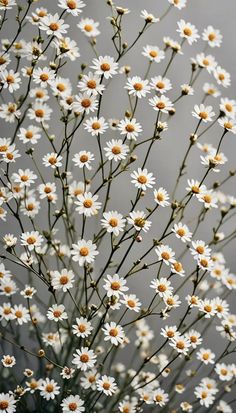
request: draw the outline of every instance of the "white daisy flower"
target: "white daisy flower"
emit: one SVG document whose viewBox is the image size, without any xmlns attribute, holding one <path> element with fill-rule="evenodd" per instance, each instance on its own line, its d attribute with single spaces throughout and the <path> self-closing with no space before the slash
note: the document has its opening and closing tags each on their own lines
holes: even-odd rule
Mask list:
<svg viewBox="0 0 236 413">
<path fill-rule="evenodd" d="M 117 389 L 117 385 L 114 378 L 106 375 L 102 375 L 100 379 L 97 380 L 97 389 L 98 391 L 103 393 L 107 396 L 111 396 L 115 393 Z"/>
<path fill-rule="evenodd" d="M 169 196 L 167 192 L 164 188 L 160 187 L 157 191 L 155 188 L 154 193 L 154 201 L 159 205 L 163 207 L 169 206 L 171 204 L 168 202 Z"/>
<path fill-rule="evenodd" d="M 196 354 L 196 358 L 206 365 L 210 364 L 214 364 L 215 360 L 215 354 L 209 349 L 200 348 L 198 352 Z"/>
<path fill-rule="evenodd" d="M 192 115 L 198 119 L 206 123 L 206 122 L 210 122 L 214 119 L 211 118 L 215 116 L 215 112 L 211 110 L 213 109 L 212 106 L 206 106 L 203 104 L 198 105 L 200 106 L 196 105 L 194 107 L 194 111 L 192 111 Z"/>
<path fill-rule="evenodd" d="M 186 276 L 185 275 L 185 271 L 181 262 L 178 261 L 174 261 L 171 266 L 171 271 L 173 274 L 177 274 L 181 276 L 182 277 Z"/>
<path fill-rule="evenodd" d="M 169 79 L 160 75 L 152 78 L 151 79 L 150 85 L 152 89 L 153 89 L 161 94 L 163 94 L 172 89 L 172 85 Z"/>
<path fill-rule="evenodd" d="M 135 118 L 130 119 L 128 118 L 123 119 L 119 123 L 117 128 L 120 130 L 121 135 L 126 135 L 127 139 L 130 140 L 136 140 L 139 135 L 143 130 L 140 124 L 140 123 L 137 122 Z"/>
<path fill-rule="evenodd" d="M 165 393 L 163 389 L 159 388 L 158 389 L 154 391 L 153 398 L 155 404 L 161 407 L 165 406 L 169 400 L 169 397 L 167 393 Z"/>
<path fill-rule="evenodd" d="M 161 246 L 157 246 L 157 249 L 156 247 L 155 251 L 157 255 L 159 260 L 164 262 L 167 266 L 168 265 L 175 262 L 175 252 L 167 245 L 159 245 Z"/>
<path fill-rule="evenodd" d="M 7 368 L 11 368 L 16 364 L 16 360 L 14 356 L 7 355 L 3 355 L 1 361 L 3 366 Z M 0 410 L 1 412 L 1 407 Z"/>
<path fill-rule="evenodd" d="M 90 264 L 91 263 L 95 260 L 95 256 L 99 254 L 99 253 L 95 244 L 93 244 L 91 240 L 87 241 L 83 239 L 77 242 L 77 244 L 72 244 L 72 249 L 71 253 L 72 255 L 72 260 L 79 263 L 79 266 L 83 266 L 86 263 Z"/>
<path fill-rule="evenodd" d="M 2 413 L 14 413 L 16 410 L 16 406 L 14 405 L 18 402 L 17 401 L 12 394 L 4 393 L 0 393 L 0 405 L 1 407 Z M 7 8 L 11 8 L 12 5 L 15 5 L 15 2 L 12 0 L 10 0 L 9 5 L 7 5 Z M 3 5 L 2 7 L 0 2 L 0 9 L 3 9 Z"/>
<path fill-rule="evenodd" d="M 223 36 L 221 34 L 219 30 L 215 29 L 210 25 L 205 29 L 204 30 L 202 34 L 202 39 L 207 42 L 210 47 L 220 47 L 220 44 L 221 46 Z"/>
<path fill-rule="evenodd" d="M 151 62 L 155 62 L 158 63 L 165 58 L 165 54 L 163 50 L 156 46 L 152 46 L 148 45 L 143 48 L 143 50 L 142 55 L 148 58 Z"/>
<path fill-rule="evenodd" d="M 203 88 L 204 93 L 210 96 L 217 98 L 221 93 L 215 85 L 211 83 L 204 83 Z"/>
<path fill-rule="evenodd" d="M 124 88 L 127 89 L 129 94 L 132 95 L 137 96 L 135 97 L 140 98 L 145 97 L 147 93 L 150 93 L 150 86 L 148 85 L 149 81 L 147 80 L 142 80 L 141 77 L 137 76 L 131 77 L 133 78 L 128 77 L 127 82 Z"/>
<path fill-rule="evenodd" d="M 55 77 L 55 72 L 47 67 L 46 66 L 43 68 L 37 68 L 34 70 L 32 75 L 34 83 L 38 84 L 43 88 L 47 87 L 53 81 Z"/>
<path fill-rule="evenodd" d="M 94 367 L 94 364 L 95 366 L 97 356 L 95 355 L 93 350 L 89 350 L 89 348 L 87 347 L 82 347 L 81 349 L 77 349 L 73 356 L 72 364 L 76 365 L 77 369 L 80 369 L 81 371 L 85 371 Z"/>
<path fill-rule="evenodd" d="M 104 341 L 110 341 L 113 345 L 117 346 L 122 343 L 123 343 L 125 335 L 122 327 L 114 322 L 109 322 L 111 323 L 105 323 L 103 328 L 102 329 L 103 333 L 104 331 L 105 338 L 104 336 Z"/>
<path fill-rule="evenodd" d="M 21 141 L 25 144 L 31 143 L 32 144 L 37 144 L 38 141 L 41 137 L 41 132 L 40 134 L 41 129 L 39 127 L 32 125 L 31 125 L 26 128 L 20 128 L 19 131 L 18 135 L 17 135 Z"/>
<path fill-rule="evenodd" d="M 231 78 L 230 73 L 229 73 L 224 69 L 220 66 L 217 66 L 213 73 L 216 80 L 218 84 L 224 86 L 222 87 L 226 87 L 230 86 L 231 82 Z"/>
<path fill-rule="evenodd" d="M 96 382 L 100 375 L 95 369 L 93 369 L 89 371 L 84 373 L 84 377 L 81 377 L 80 382 L 81 380 L 81 385 L 84 389 L 88 389 L 91 388 L 92 390 L 96 390 Z"/>
<path fill-rule="evenodd" d="M 68 270 L 65 268 L 60 271 L 51 271 L 50 275 L 51 279 L 51 284 L 55 291 L 56 290 L 61 290 L 64 292 L 73 287 L 73 284 L 75 280 L 74 278 L 75 278 L 74 274 L 72 270 Z"/>
<path fill-rule="evenodd" d="M 125 225 L 126 220 L 124 219 L 122 214 L 121 214 L 116 211 L 111 211 L 103 213 L 103 219 L 101 219 L 101 224 L 103 228 L 105 228 L 108 233 L 111 233 L 115 235 L 116 236 L 118 236 L 120 232 L 123 232 Z"/>
<path fill-rule="evenodd" d="M 216 68 L 217 64 L 217 63 L 214 56 L 210 55 L 206 55 L 203 53 L 199 53 L 201 54 L 197 54 L 196 59 L 197 65 L 198 63 L 199 67 L 204 68 L 210 73 Z"/>
<path fill-rule="evenodd" d="M 215 367 L 215 371 L 221 381 L 228 381 L 232 380 L 232 379 L 234 375 L 233 365 L 227 365 L 224 363 L 217 363 Z"/>
<path fill-rule="evenodd" d="M 192 348 L 196 349 L 195 348 L 202 343 L 203 339 L 201 338 L 201 334 L 197 331 L 193 329 L 192 329 L 186 333 L 185 336 L 190 340 Z"/>
<path fill-rule="evenodd" d="M 150 288 L 154 289 L 159 296 L 163 298 L 164 297 L 166 297 L 172 294 L 173 288 L 171 285 L 170 281 L 163 277 L 159 279 L 155 279 L 151 281 Z"/>
<path fill-rule="evenodd" d="M 127 154 L 129 151 L 129 147 L 125 144 L 123 144 L 121 139 L 111 139 L 113 140 L 107 142 L 107 146 L 105 148 L 104 146 L 105 155 L 110 161 L 114 160 L 115 162 L 120 161 L 126 158 Z"/>
<path fill-rule="evenodd" d="M 112 296 L 119 298 L 121 294 L 122 296 L 127 290 L 128 292 L 128 288 L 126 285 L 126 280 L 118 275 L 119 274 L 114 274 L 113 276 L 109 275 L 107 275 L 107 279 L 103 280 L 105 281 L 105 285 L 104 283 L 103 287 L 107 292 L 106 294 L 108 298 Z"/>
<path fill-rule="evenodd" d="M 29 285 L 25 285 L 24 291 L 23 289 L 20 293 L 24 298 L 28 299 L 32 299 L 33 297 L 37 292 L 37 290 L 33 287 Z"/>
<path fill-rule="evenodd" d="M 203 203 L 205 208 L 207 209 L 212 208 L 218 208 L 218 204 L 217 206 L 218 200 L 213 190 L 207 190 L 206 192 L 201 194 L 201 193 L 197 195 L 197 198 L 199 202 Z"/>
<path fill-rule="evenodd" d="M 52 379 L 50 380 L 48 377 L 44 380 L 42 380 L 38 388 L 42 397 L 48 401 L 52 399 L 52 400 L 56 398 L 54 397 L 60 393 L 60 387 L 59 387 L 57 382 Z"/>
<path fill-rule="evenodd" d="M 77 16 L 83 11 L 81 10 L 84 6 L 85 8 L 85 3 L 83 1 L 79 0 L 59 0 L 58 6 L 74 16 Z"/>
<path fill-rule="evenodd" d="M 104 133 L 108 127 L 108 123 L 106 122 L 104 117 L 96 118 L 98 117 L 92 117 L 88 119 L 87 119 L 84 124 L 86 130 L 93 136 L 97 136 L 100 134 L 104 134 Z"/>
<path fill-rule="evenodd" d="M 128 214 L 131 216 L 127 217 L 127 222 L 131 225 L 133 225 L 137 232 L 142 230 L 146 233 L 149 229 L 151 225 L 151 221 L 146 220 L 146 214 L 143 212 L 145 211 L 133 211 Z"/>
<path fill-rule="evenodd" d="M 12 102 L 8 102 L 10 103 L 0 105 L 0 118 L 4 119 L 6 121 L 4 122 L 14 123 L 16 120 L 20 118 L 21 114 L 20 110 L 18 109 L 16 104 Z"/>
<path fill-rule="evenodd" d="M 35 120 L 36 122 L 44 124 L 44 122 L 50 120 L 53 110 L 45 103 L 36 102 L 28 111 L 27 117 L 28 116 L 30 120 Z"/>
<path fill-rule="evenodd" d="M 186 7 L 187 1 L 188 0 L 168 0 L 171 5 L 172 3 L 172 5 L 180 10 L 185 7 Z"/>
<path fill-rule="evenodd" d="M 54 198 L 54 196 L 56 192 L 56 187 L 55 183 L 46 182 L 45 184 L 40 184 L 38 187 L 38 191 L 40 195 L 39 194 L 40 199 L 45 199 L 45 198 L 50 202 L 55 202 L 56 198 Z"/>
<path fill-rule="evenodd" d="M 94 195 L 93 196 L 91 192 L 86 192 L 83 194 L 81 194 L 77 196 L 77 201 L 74 201 L 75 205 L 78 205 L 75 209 L 79 214 L 83 214 L 84 216 L 89 217 L 97 214 L 99 209 L 100 209 L 102 204 L 100 204 L 102 203 L 97 201 L 98 197 L 98 195 Z"/>
<path fill-rule="evenodd" d="M 63 159 L 62 156 L 61 156 L 56 153 L 52 152 L 53 153 L 49 153 L 42 158 L 43 161 L 43 165 L 47 167 L 51 167 L 53 169 L 58 168 L 63 165 L 62 164 L 61 160 Z"/>
<path fill-rule="evenodd" d="M 76 318 L 76 324 L 72 325 L 72 333 L 78 337 L 82 337 L 83 338 L 88 337 L 91 333 L 93 329 L 91 322 L 89 322 L 86 318 L 82 317 L 78 318 Z"/>
<path fill-rule="evenodd" d="M 181 91 L 182 95 L 190 95 L 190 96 L 194 94 L 194 89 L 188 84 L 182 84 L 181 87 Z"/>
<path fill-rule="evenodd" d="M 188 179 L 187 181 L 188 185 L 186 188 L 186 190 L 190 192 L 194 195 L 197 195 L 206 192 L 206 186 L 204 185 L 200 185 L 200 182 L 196 180 L 192 179 Z"/>
<path fill-rule="evenodd" d="M 30 317 L 29 310 L 21 304 L 17 305 L 14 305 L 13 310 L 13 312 L 15 320 L 20 326 L 24 324 L 24 323 L 28 323 L 30 321 Z"/>
<path fill-rule="evenodd" d="M 78 84 L 78 88 L 83 92 L 96 96 L 99 94 L 101 95 L 105 89 L 105 86 L 101 84 L 100 79 L 101 81 L 100 75 L 95 74 L 92 72 L 88 72 L 88 73 L 83 75 L 81 80 L 80 80 Z"/>
<path fill-rule="evenodd" d="M 162 328 L 161 327 L 160 335 L 168 339 L 171 339 L 176 338 L 180 336 L 180 334 L 177 329 L 177 326 L 173 325 L 175 326 L 166 326 Z"/>
<path fill-rule="evenodd" d="M 216 313 L 216 306 L 214 301 L 213 300 L 205 299 L 201 301 L 198 306 L 200 312 L 204 313 L 205 318 L 209 318 L 215 315 Z"/>
<path fill-rule="evenodd" d="M 87 93 L 83 93 L 83 94 L 76 95 L 75 98 L 76 99 L 72 104 L 73 111 L 76 113 L 81 113 L 86 112 L 84 113 L 88 114 L 97 110 L 98 102 L 95 96 L 92 95 Z"/>
<path fill-rule="evenodd" d="M 233 99 L 225 98 L 221 98 L 220 103 L 220 109 L 223 113 L 224 111 L 225 116 L 230 118 L 233 119 L 235 118 L 236 114 L 236 101 Z"/>
<path fill-rule="evenodd" d="M 173 338 L 169 341 L 169 345 L 175 349 L 178 353 L 186 355 L 188 352 L 191 345 L 190 340 L 188 339 L 184 336 L 178 336 L 174 338 Z"/>
<path fill-rule="evenodd" d="M 58 55 L 62 55 L 63 57 L 67 57 L 72 61 L 74 61 L 80 56 L 79 49 L 76 42 L 68 37 L 63 37 L 59 38 L 55 38 L 52 43 L 52 47 L 53 46 L 56 48 Z"/>
<path fill-rule="evenodd" d="M 90 164 L 94 159 L 94 155 L 91 152 L 82 150 L 78 153 L 76 153 L 72 159 L 72 160 L 75 164 L 75 166 L 77 166 L 80 168 L 86 167 L 89 170 L 93 169 L 92 168 Z"/>
<path fill-rule="evenodd" d="M 58 322 L 63 320 L 68 319 L 68 316 L 66 312 L 65 311 L 65 307 L 64 305 L 60 305 L 54 304 L 53 306 L 48 309 L 47 316 L 48 319 L 51 320 Z"/>
<path fill-rule="evenodd" d="M 207 387 L 199 386 L 198 385 L 195 389 L 194 394 L 195 395 L 198 400 L 199 398 L 200 405 L 204 406 L 208 408 L 209 406 L 213 404 L 214 400 L 214 398 L 212 394 L 208 389 Z"/>
<path fill-rule="evenodd" d="M 220 126 L 224 128 L 225 130 L 226 131 L 233 132 L 231 133 L 236 134 L 236 122 L 230 118 L 226 117 L 222 117 L 218 119 L 218 124 L 219 122 Z"/>
<path fill-rule="evenodd" d="M 0 307 L 0 316 L 1 320 L 3 319 L 7 321 L 8 321 L 12 320 L 16 318 L 14 314 L 12 304 L 8 302 L 9 303 L 3 303 Z"/>
<path fill-rule="evenodd" d="M 55 96 L 62 97 L 70 96 L 72 91 L 72 86 L 69 80 L 70 79 L 63 78 L 59 76 L 58 75 L 55 79 L 50 82 L 50 86 L 52 91 Z"/>
<path fill-rule="evenodd" d="M 211 250 L 205 242 L 201 240 L 195 240 L 197 241 L 192 241 L 192 248 L 190 248 L 190 251 L 193 256 L 198 259 L 199 257 L 204 256 L 210 256 L 211 252 Z"/>
<path fill-rule="evenodd" d="M 88 37 L 95 37 L 99 35 L 100 33 L 99 29 L 98 31 L 99 23 L 100 22 L 95 22 L 93 19 L 89 18 L 84 18 L 80 20 L 80 21 L 77 25 L 80 30 Z"/>
<path fill-rule="evenodd" d="M 5 70 L 1 72 L 0 73 L 0 82 L 3 87 L 4 88 L 8 89 L 10 93 L 12 93 L 20 88 L 21 79 L 19 73 L 15 72 L 11 69 L 12 70 Z"/>
<path fill-rule="evenodd" d="M 192 233 L 189 231 L 188 227 L 180 222 L 178 224 L 174 224 L 174 228 L 173 226 L 172 230 L 175 234 L 177 238 L 181 239 L 181 241 L 186 242 L 191 240 Z"/>
<path fill-rule="evenodd" d="M 39 23 L 39 26 L 41 30 L 46 31 L 47 36 L 48 35 L 52 35 L 59 38 L 63 37 L 64 34 L 67 33 L 67 29 L 69 28 L 69 25 L 64 23 L 64 20 L 60 18 L 58 13 L 54 14 L 55 15 L 48 14 L 42 18 L 41 19 Z"/>
<path fill-rule="evenodd" d="M 79 395 L 71 395 L 66 398 L 63 399 L 61 404 L 60 405 L 62 408 L 62 412 L 65 413 L 69 413 L 73 411 L 75 413 L 80 413 L 85 411 L 84 402 L 80 397 Z M 75 0 L 67 0 L 67 3 L 71 1 L 71 2 Z"/>
<path fill-rule="evenodd" d="M 124 295 L 122 299 L 119 301 L 123 304 L 130 310 L 132 311 L 139 312 L 141 308 L 141 303 L 137 297 L 133 294 L 128 294 L 130 295 Z"/>
<path fill-rule="evenodd" d="M 179 32 L 181 38 L 187 39 L 188 43 L 191 45 L 194 43 L 192 42 L 196 42 L 199 37 L 200 37 L 196 28 L 194 25 L 188 22 L 186 22 L 182 19 L 178 22 L 177 23 L 178 27 L 177 32 Z"/>
<path fill-rule="evenodd" d="M 93 66 L 90 67 L 93 69 L 94 69 L 96 74 L 98 75 L 102 75 L 106 78 L 104 79 L 108 79 L 110 78 L 117 73 L 118 65 L 119 64 L 114 61 L 114 58 L 106 55 L 107 56 L 99 56 L 99 58 L 97 59 L 93 59 Z"/>
<path fill-rule="evenodd" d="M 34 249 L 35 248 L 40 247 L 43 241 L 43 237 L 40 235 L 38 231 L 28 231 L 30 232 L 26 232 L 22 233 L 20 238 L 21 240 L 21 245 L 26 246 L 27 246 L 30 251 Z"/>
<path fill-rule="evenodd" d="M 138 170 L 133 172 L 131 175 L 131 178 L 134 178 L 131 181 L 137 188 L 143 190 L 141 191 L 146 191 L 148 187 L 149 188 L 153 188 L 152 187 L 155 183 L 155 178 L 153 177 L 153 173 L 148 173 L 147 169 L 146 168 L 142 169 L 143 168 L 138 168 Z"/>
<path fill-rule="evenodd" d="M 159 96 L 154 96 L 153 98 L 149 99 L 149 103 L 153 108 L 155 111 L 159 111 L 166 114 L 173 108 L 173 104 L 170 100 L 170 99 L 163 95 Z"/>
</svg>

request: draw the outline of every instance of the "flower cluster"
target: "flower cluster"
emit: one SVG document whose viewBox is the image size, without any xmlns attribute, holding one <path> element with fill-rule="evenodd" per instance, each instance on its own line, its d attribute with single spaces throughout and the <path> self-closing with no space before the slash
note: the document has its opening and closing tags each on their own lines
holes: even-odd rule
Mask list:
<svg viewBox="0 0 236 413">
<path fill-rule="evenodd" d="M 195 25 L 181 18 L 176 20 L 176 40 L 166 36 L 155 44 L 135 47 L 150 29 L 162 24 L 170 13 L 178 13 L 188 5 L 188 0 L 163 0 L 167 7 L 162 15 L 156 16 L 146 10 L 140 10 L 138 21 L 140 27 L 133 40 L 127 41 L 124 33 L 132 11 L 108 0 L 104 6 L 107 16 L 99 22 L 87 16 L 85 0 L 57 0 L 52 14 L 48 2 L 39 7 L 34 0 L 22 1 L 22 7 L 16 0 L 0 0 L 0 32 L 4 32 L 8 20 L 14 21 L 12 39 L 2 38 L 0 54 L 0 117 L 4 132 L 0 139 L 0 210 L 2 251 L 0 266 L 0 327 L 1 349 L 0 413 L 29 412 L 93 412 L 128 413 L 160 411 L 165 412 L 213 412 L 232 413 L 235 400 L 232 396 L 236 383 L 236 365 L 233 358 L 236 351 L 236 315 L 233 311 L 236 275 L 226 262 L 227 248 L 236 239 L 235 220 L 236 196 L 228 193 L 225 184 L 232 180 L 236 173 L 232 168 L 226 174 L 224 167 L 234 157 L 222 152 L 223 145 L 230 145 L 236 133 L 236 100 L 226 96 L 226 90 L 231 84 L 231 75 L 211 53 L 222 44 L 222 33 L 210 25 L 200 32 Z M 165 168 L 171 179 L 167 181 L 159 171 L 158 159 L 162 139 L 168 143 L 168 128 L 178 120 L 178 107 L 192 97 L 196 101 L 185 110 L 193 124 L 190 136 L 185 132 L 188 142 L 177 172 L 173 171 L 166 155 Z M 171 72 L 177 58 L 182 60 L 187 82 L 178 86 Z M 131 48 L 145 64 L 145 73 L 137 73 L 128 63 Z M 112 105 L 118 84 L 126 101 L 117 114 Z M 200 49 L 190 60 L 184 58 L 185 48 L 194 48 L 197 43 Z M 202 141 L 202 137 L 214 130 L 214 143 Z M 196 175 L 191 165 L 192 153 L 198 161 Z M 202 73 L 208 81 L 199 86 Z M 105 107 L 111 105 L 112 115 L 107 115 Z M 99 42 L 104 30 L 106 45 Z M 149 161 L 154 153 L 156 162 Z M 106 31 L 107 20 L 111 27 Z M 108 95 L 113 86 L 112 98 Z M 87 49 L 92 53 L 89 59 Z"/>
</svg>

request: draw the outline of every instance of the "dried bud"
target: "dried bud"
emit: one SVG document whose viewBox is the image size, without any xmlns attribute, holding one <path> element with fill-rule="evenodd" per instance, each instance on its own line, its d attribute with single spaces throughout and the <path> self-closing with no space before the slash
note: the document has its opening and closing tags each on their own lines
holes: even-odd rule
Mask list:
<svg viewBox="0 0 236 413">
<path fill-rule="evenodd" d="M 87 65 L 86 63 L 82 63 L 81 66 L 81 70 L 84 71 L 86 69 Z"/>
<path fill-rule="evenodd" d="M 178 208 L 179 208 L 180 204 L 176 201 L 173 201 L 171 204 L 171 208 L 174 210 Z"/>
<path fill-rule="evenodd" d="M 45 366 L 47 371 L 52 371 L 54 367 L 55 366 L 51 363 L 47 363 L 49 364 L 45 364 L 47 365 Z"/>
<path fill-rule="evenodd" d="M 217 189 L 220 185 L 220 183 L 216 181 L 216 182 L 213 183 L 213 189 Z"/>
<path fill-rule="evenodd" d="M 176 111 L 176 109 L 174 108 L 172 108 L 168 110 L 169 115 L 171 116 L 175 115 Z"/>
<path fill-rule="evenodd" d="M 52 70 L 56 70 L 57 69 L 57 65 L 53 62 L 49 62 L 51 63 L 49 65 Z"/>
<path fill-rule="evenodd" d="M 131 118 L 132 115 L 130 111 L 127 110 L 125 113 L 125 117 L 127 118 Z"/>
<path fill-rule="evenodd" d="M 190 136 L 190 140 L 193 145 L 197 140 L 198 138 L 198 135 L 196 134 L 191 134 Z"/>
<path fill-rule="evenodd" d="M 135 162 L 138 158 L 137 155 L 131 155 L 129 159 L 130 164 L 131 163 Z"/>
<path fill-rule="evenodd" d="M 45 351 L 43 349 L 39 349 L 41 350 L 38 350 L 38 356 L 41 358 L 45 357 Z"/>
</svg>

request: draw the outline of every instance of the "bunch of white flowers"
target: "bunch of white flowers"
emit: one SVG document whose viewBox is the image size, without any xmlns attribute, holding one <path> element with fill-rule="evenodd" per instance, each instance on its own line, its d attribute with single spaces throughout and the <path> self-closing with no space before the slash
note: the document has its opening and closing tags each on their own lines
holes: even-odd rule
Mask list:
<svg viewBox="0 0 236 413">
<path fill-rule="evenodd" d="M 180 13 L 188 4 L 188 0 L 163 0 L 163 14 L 158 16 L 143 9 L 135 19 L 138 28 L 131 41 L 125 39 L 131 10 L 119 6 L 112 0 L 100 1 L 105 13 L 103 21 L 96 21 L 96 6 L 92 17 L 87 17 L 85 0 L 59 0 L 53 4 L 55 13 L 50 13 L 50 2 L 29 0 L 0 0 L 0 33 L 12 24 L 11 39 L 2 38 L 0 54 L 0 117 L 3 131 L 0 138 L 0 217 L 1 221 L 0 308 L 1 369 L 0 374 L 0 413 L 54 412 L 73 413 L 208 412 L 232 413 L 236 400 L 232 395 L 236 385 L 236 316 L 233 312 L 236 276 L 228 266 L 224 254 L 236 237 L 235 216 L 236 196 L 224 192 L 225 184 L 234 179 L 235 170 L 224 171 L 224 164 L 235 160 L 233 154 L 227 156 L 221 151 L 236 134 L 236 100 L 224 96 L 224 91 L 231 83 L 231 76 L 210 52 L 222 45 L 222 33 L 210 25 L 201 32 L 191 23 L 176 17 L 176 38 L 151 36 L 159 42 L 140 48 L 140 38 L 168 20 L 169 13 Z M 185 109 L 193 124 L 186 148 L 176 172 L 159 140 L 170 141 L 170 152 L 177 151 L 168 135 L 168 126 L 179 124 L 178 109 L 197 91 L 203 96 Z M 179 86 L 170 74 L 177 59 L 182 59 L 182 71 L 188 80 Z M 129 57 L 130 51 L 146 64 L 144 73 L 139 74 Z M 184 57 L 185 49 L 194 48 L 197 42 L 201 50 L 190 60 Z M 193 176 L 191 154 L 198 158 L 198 176 Z M 214 143 L 203 142 L 202 137 L 213 129 Z M 169 183 L 159 171 L 160 151 Z M 118 87 L 125 100 L 113 106 Z M 198 85 L 203 73 L 208 82 Z M 205 240 L 201 234 L 202 226 L 207 229 Z M 105 33 L 105 45 L 98 40 Z M 121 106 L 118 116 L 114 108 Z"/>
</svg>

